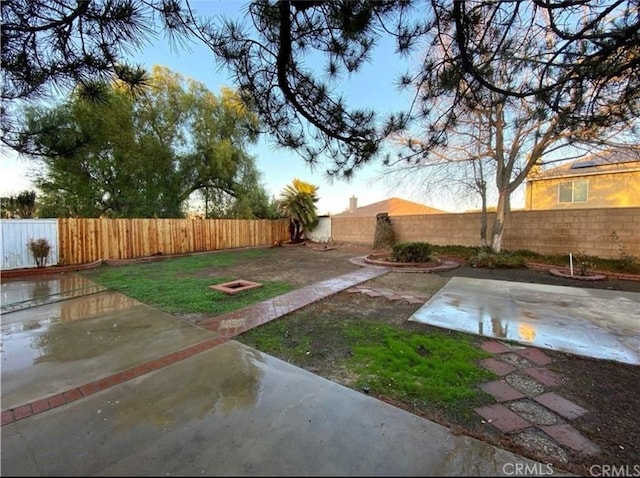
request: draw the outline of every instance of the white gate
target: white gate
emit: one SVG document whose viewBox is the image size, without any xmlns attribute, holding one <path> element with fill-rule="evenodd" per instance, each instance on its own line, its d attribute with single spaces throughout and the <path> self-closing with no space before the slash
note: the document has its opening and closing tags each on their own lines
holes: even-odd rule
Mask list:
<svg viewBox="0 0 640 478">
<path fill-rule="evenodd" d="M 315 242 L 325 243 L 331 241 L 331 217 L 327 216 L 319 216 L 319 221 L 317 226 L 311 231 L 305 233 L 306 237 L 311 240 Z"/>
<path fill-rule="evenodd" d="M 34 258 L 26 243 L 31 239 L 47 239 L 51 248 L 46 264 L 49 265 L 54 265 L 58 263 L 58 234 L 57 219 L 4 219 L 0 221 L 1 235 L 1 240 L 0 247 L 2 252 L 0 264 L 0 269 L 4 270 L 31 267 L 37 266 Z"/>
</svg>

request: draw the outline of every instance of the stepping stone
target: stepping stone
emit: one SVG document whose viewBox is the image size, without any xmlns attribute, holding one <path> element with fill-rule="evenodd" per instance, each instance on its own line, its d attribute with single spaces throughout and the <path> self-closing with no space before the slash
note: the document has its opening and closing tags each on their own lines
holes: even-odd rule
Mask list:
<svg viewBox="0 0 640 478">
<path fill-rule="evenodd" d="M 481 416 L 502 432 L 506 433 L 526 428 L 531 426 L 530 423 L 501 404 L 496 404 L 475 409 L 475 412 Z"/>
<path fill-rule="evenodd" d="M 487 341 L 482 344 L 481 348 L 487 352 L 495 354 L 503 353 L 509 351 L 509 348 L 502 344 L 496 341 Z"/>
<path fill-rule="evenodd" d="M 546 433 L 560 443 L 578 452 L 588 455 L 595 455 L 600 452 L 599 448 L 592 442 L 578 432 L 575 428 L 568 424 L 560 424 L 556 425 L 544 426 L 539 427 Z"/>
<path fill-rule="evenodd" d="M 539 349 L 535 348 L 527 348 L 529 349 L 518 350 L 517 353 L 522 356 L 538 365 L 544 366 L 550 364 L 553 360 L 546 354 Z"/>
<path fill-rule="evenodd" d="M 499 376 L 503 376 L 517 369 L 509 364 L 499 360 L 492 358 L 488 358 L 480 361 L 480 365 L 485 368 L 493 372 Z"/>
<path fill-rule="evenodd" d="M 410 304 L 422 304 L 426 301 L 410 297 L 412 298 L 406 298 L 405 300 Z"/>
<path fill-rule="evenodd" d="M 535 397 L 534 400 L 567 419 L 572 420 L 579 417 L 587 412 L 587 410 L 572 402 L 560 396 L 554 392 L 551 392 Z"/>
<path fill-rule="evenodd" d="M 492 395 L 498 402 L 503 402 L 522 398 L 526 395 L 513 388 L 508 384 L 502 381 L 493 381 L 491 382 L 485 383 L 480 386 L 482 390 Z"/>
<path fill-rule="evenodd" d="M 523 371 L 544 385 L 550 387 L 554 387 L 558 385 L 562 382 L 561 378 L 556 374 L 547 369 L 540 367 L 535 367 L 524 369 Z"/>
</svg>

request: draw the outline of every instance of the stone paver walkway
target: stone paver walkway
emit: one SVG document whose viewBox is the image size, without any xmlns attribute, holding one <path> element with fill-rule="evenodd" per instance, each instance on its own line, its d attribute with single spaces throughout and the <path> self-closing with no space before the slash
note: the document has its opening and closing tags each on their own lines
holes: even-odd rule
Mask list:
<svg viewBox="0 0 640 478">
<path fill-rule="evenodd" d="M 359 293 L 364 294 L 370 297 L 383 297 L 391 301 L 405 301 L 411 304 L 424 304 L 428 297 L 423 295 L 413 295 L 401 292 L 399 292 L 387 289 L 380 289 L 363 286 L 357 285 L 359 286 L 352 287 L 346 290 L 347 293 L 355 294 Z"/>
<path fill-rule="evenodd" d="M 364 268 L 357 271 L 310 285 L 247 307 L 225 314 L 200 321 L 199 326 L 218 333 L 222 337 L 231 338 L 258 326 L 269 322 L 324 298 L 389 272 L 389 269 L 379 268 Z"/>
<path fill-rule="evenodd" d="M 498 375 L 498 379 L 481 385 L 480 388 L 494 397 L 496 403 L 475 409 L 476 413 L 482 417 L 487 425 L 493 427 L 502 433 L 509 434 L 525 448 L 531 450 L 543 447 L 564 462 L 568 462 L 567 449 L 586 455 L 593 455 L 599 452 L 598 447 L 572 426 L 572 421 L 590 411 L 556 393 L 553 389 L 562 383 L 563 378 L 547 368 L 554 360 L 540 349 L 516 345 L 511 345 L 495 340 L 490 340 L 483 343 L 482 348 L 493 356 L 480 362 L 482 366 Z"/>
</svg>

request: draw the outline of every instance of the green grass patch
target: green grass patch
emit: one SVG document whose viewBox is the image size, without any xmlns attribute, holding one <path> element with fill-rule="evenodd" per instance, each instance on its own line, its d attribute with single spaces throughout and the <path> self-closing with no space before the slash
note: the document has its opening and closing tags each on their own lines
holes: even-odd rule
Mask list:
<svg viewBox="0 0 640 478">
<path fill-rule="evenodd" d="M 217 315 L 235 310 L 276 296 L 293 290 L 293 286 L 282 282 L 262 282 L 262 287 L 242 292 L 236 295 L 228 295 L 221 292 L 209 289 L 209 286 L 238 279 L 233 277 L 198 277 L 196 273 L 203 269 L 233 265 L 244 259 L 250 259 L 265 252 L 257 250 L 248 250 L 239 252 L 210 254 L 160 260 L 156 262 L 121 266 L 103 266 L 96 270 L 86 272 L 83 274 L 110 290 L 118 291 L 139 301 L 170 313 L 205 313 Z"/>
<path fill-rule="evenodd" d="M 356 340 L 351 361 L 359 376 L 358 385 L 370 387 L 371 391 L 399 399 L 418 399 L 439 404 L 453 404 L 460 400 L 470 400 L 478 394 L 475 384 L 492 379 L 495 375 L 477 365 L 477 361 L 490 355 L 475 347 L 461 336 L 453 337 L 438 333 L 425 334 L 409 332 L 400 328 L 385 324 L 365 325 L 364 330 L 349 330 Z"/>
<path fill-rule="evenodd" d="M 401 327 L 370 320 L 329 317 L 322 313 L 313 316 L 300 312 L 261 326 L 242 334 L 237 339 L 243 343 L 301 367 L 311 366 L 315 369 L 321 369 L 330 363 L 333 370 L 348 370 L 347 376 L 356 380 L 355 388 L 368 387 L 371 394 L 388 397 L 410 403 L 420 402 L 446 408 L 453 413 L 466 414 L 470 405 L 487 404 L 487 395 L 476 386 L 480 383 L 495 379 L 495 375 L 479 366 L 478 361 L 491 355 L 474 346 L 469 335 L 458 333 L 430 331 L 412 332 Z"/>
<path fill-rule="evenodd" d="M 264 352 L 278 357 L 285 361 L 299 365 L 303 365 L 310 356 L 311 347 L 312 338 L 310 334 L 302 333 L 291 333 L 289 329 L 289 321 L 284 319 L 274 321 L 250 330 L 241 335 L 240 341 L 245 344 Z"/>
</svg>

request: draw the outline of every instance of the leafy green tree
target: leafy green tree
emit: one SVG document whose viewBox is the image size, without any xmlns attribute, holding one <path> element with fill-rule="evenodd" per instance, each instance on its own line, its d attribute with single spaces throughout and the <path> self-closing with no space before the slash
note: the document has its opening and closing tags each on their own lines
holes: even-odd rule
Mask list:
<svg viewBox="0 0 640 478">
<path fill-rule="evenodd" d="M 185 78 L 162 67 L 154 67 L 148 89 L 134 95 L 119 83 L 111 85 L 106 102 L 95 104 L 76 94 L 54 109 L 34 108 L 27 111 L 28 127 L 24 134 L 23 149 L 40 160 L 42 167 L 34 182 L 42 192 L 42 213 L 51 216 L 181 217 L 187 200 L 195 193 L 205 190 L 226 194 L 232 201 L 243 201 L 250 191 L 262 189 L 253 159 L 245 150 L 245 145 L 255 137 L 250 133 L 257 120 L 243 105 L 235 91 L 223 88 L 218 98 L 202 84 Z"/>
<path fill-rule="evenodd" d="M 298 179 L 294 179 L 291 185 L 286 186 L 281 193 L 278 203 L 279 210 L 283 216 L 290 218 L 290 234 L 291 242 L 296 243 L 301 241 L 305 231 L 310 230 L 317 225 L 319 220 L 317 214 L 316 203 L 319 199 L 317 195 L 318 187 L 312 184 L 302 181 Z"/>
<path fill-rule="evenodd" d="M 24 219 L 32 218 L 35 216 L 36 206 L 36 192 L 32 190 L 25 190 L 17 195 L 0 198 L 0 212 L 2 218 L 13 219 L 19 218 Z"/>
</svg>

